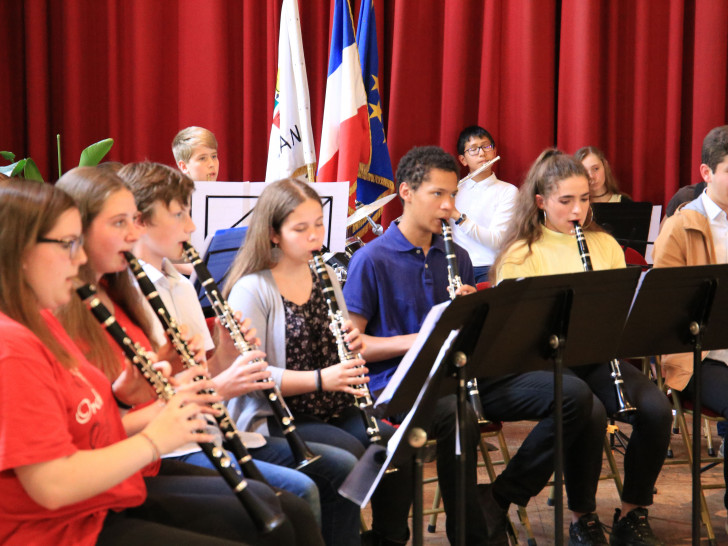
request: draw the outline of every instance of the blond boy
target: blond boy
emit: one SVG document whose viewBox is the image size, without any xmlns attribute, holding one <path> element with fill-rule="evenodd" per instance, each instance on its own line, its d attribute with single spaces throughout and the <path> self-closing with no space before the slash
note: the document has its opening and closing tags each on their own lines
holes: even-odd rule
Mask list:
<svg viewBox="0 0 728 546">
<path fill-rule="evenodd" d="M 217 181 L 219 169 L 218 148 L 217 140 L 212 132 L 202 127 L 191 126 L 180 131 L 173 140 L 172 149 L 176 164 L 180 171 L 188 176 L 194 181 Z"/>
</svg>

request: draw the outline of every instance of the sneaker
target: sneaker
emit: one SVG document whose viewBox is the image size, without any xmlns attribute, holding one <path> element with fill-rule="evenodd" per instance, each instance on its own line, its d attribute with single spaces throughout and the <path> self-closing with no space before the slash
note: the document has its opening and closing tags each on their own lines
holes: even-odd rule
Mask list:
<svg viewBox="0 0 728 546">
<path fill-rule="evenodd" d="M 624 518 L 620 519 L 621 510 L 616 508 L 610 541 L 610 546 L 664 546 L 663 542 L 655 536 L 648 522 L 648 510 L 644 508 L 639 507 L 628 512 Z"/>
<path fill-rule="evenodd" d="M 601 523 L 596 513 L 582 515 L 576 523 L 571 523 L 569 529 L 569 546 L 581 546 L 579 545 L 595 546 L 599 545 L 603 546 L 608 545 Z"/>
<path fill-rule="evenodd" d="M 492 484 L 478 484 L 477 487 L 480 502 L 485 518 L 488 531 L 488 544 L 492 546 L 509 546 L 507 530 L 508 522 L 507 515 L 508 511 L 502 508 L 494 498 L 492 492 Z"/>
</svg>

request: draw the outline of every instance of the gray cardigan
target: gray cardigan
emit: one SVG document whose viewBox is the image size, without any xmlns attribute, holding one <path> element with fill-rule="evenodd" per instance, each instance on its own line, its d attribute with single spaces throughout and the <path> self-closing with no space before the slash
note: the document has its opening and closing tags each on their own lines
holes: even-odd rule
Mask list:
<svg viewBox="0 0 728 546">
<path fill-rule="evenodd" d="M 228 298 L 228 302 L 234 310 L 240 310 L 245 318 L 250 318 L 252 327 L 256 328 L 257 336 L 261 341 L 261 349 L 265 352 L 272 378 L 280 388 L 286 361 L 285 324 L 285 312 L 281 295 L 270 270 L 263 270 L 259 272 L 246 275 L 235 283 Z M 274 415 L 263 394 L 259 391 L 229 400 L 227 404 L 231 416 L 236 422 L 238 429 L 242 431 L 253 431 L 268 435 L 267 416 Z M 349 318 L 341 289 L 332 270 L 327 266 L 333 285 L 336 299 L 344 317 Z"/>
</svg>

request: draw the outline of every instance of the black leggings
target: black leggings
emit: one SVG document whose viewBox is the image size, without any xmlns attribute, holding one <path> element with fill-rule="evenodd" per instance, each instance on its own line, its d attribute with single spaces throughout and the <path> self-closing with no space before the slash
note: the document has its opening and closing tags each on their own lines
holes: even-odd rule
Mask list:
<svg viewBox="0 0 728 546">
<path fill-rule="evenodd" d="M 145 479 L 148 490 L 147 500 L 139 507 L 127 509 L 119 513 L 109 511 L 97 543 L 107 545 L 138 543 L 181 544 L 243 544 L 267 546 L 282 544 L 293 544 L 301 546 L 319 546 L 323 544 L 320 532 L 306 502 L 284 491 L 278 497 L 265 485 L 248 480 L 249 487 L 261 501 L 284 512 L 288 520 L 272 532 L 261 535 L 250 517 L 224 481 L 219 476 L 181 476 L 163 475 Z"/>
</svg>

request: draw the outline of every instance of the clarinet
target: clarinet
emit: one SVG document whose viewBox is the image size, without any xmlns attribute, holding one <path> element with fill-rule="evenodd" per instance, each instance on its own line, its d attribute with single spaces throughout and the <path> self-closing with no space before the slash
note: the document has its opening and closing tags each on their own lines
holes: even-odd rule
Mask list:
<svg viewBox="0 0 728 546">
<path fill-rule="evenodd" d="M 447 220 L 441 220 L 442 226 L 442 233 L 444 244 L 447 264 L 448 284 L 448 293 L 451 300 L 455 299 L 457 290 L 463 285 L 459 272 L 457 262 L 452 235 L 452 229 Z M 483 423 L 487 422 L 484 412 L 476 378 L 472 378 L 466 382 L 468 398 L 472 406 L 477 419 L 479 423 Z"/>
<path fill-rule="evenodd" d="M 350 351 L 344 339 L 344 318 L 336 300 L 335 293 L 322 256 L 319 252 L 313 252 L 312 260 L 314 269 L 327 304 L 330 326 L 336 342 L 339 360 L 344 361 L 362 357 Z M 380 431 L 376 420 L 371 413 L 373 406 L 372 398 L 368 386 L 364 383 L 355 386 L 354 402 L 356 407 L 360 410 L 367 436 L 372 444 L 381 442 Z"/>
<path fill-rule="evenodd" d="M 139 286 L 161 323 L 169 340 L 179 355 L 185 368 L 200 367 L 187 343 L 182 337 L 175 319 L 169 313 L 155 286 L 145 273 L 142 267 L 134 255 L 128 251 L 123 252 L 131 270 L 138 282 Z M 223 403 L 218 402 L 211 405 L 220 413 L 214 416 L 224 440 L 224 446 L 234 454 L 244 474 L 247 478 L 262 482 L 270 487 L 269 483 L 258 469 L 243 442 L 236 426 Z M 217 395 L 216 391 L 212 388 L 202 391 L 206 394 Z M 196 376 L 193 381 L 201 381 L 203 376 Z"/>
<path fill-rule="evenodd" d="M 126 356 L 139 370 L 152 387 L 161 400 L 168 401 L 176 392 L 164 376 L 153 365 L 147 353 L 139 344 L 132 341 L 118 322 L 96 295 L 96 288 L 92 285 L 88 284 L 77 287 L 76 290 L 81 299 L 86 302 L 93 315 L 121 348 Z M 210 442 L 200 442 L 198 445 L 233 491 L 251 517 L 262 532 L 268 532 L 276 528 L 286 520 L 284 515 L 271 509 L 267 504 L 262 501 L 247 487 L 247 483 L 238 470 L 233 466 L 232 462 L 223 449 Z"/>
<path fill-rule="evenodd" d="M 618 405 L 619 408 L 615 415 L 620 415 L 630 413 L 636 411 L 636 407 L 632 406 L 626 397 L 623 388 L 623 380 L 620 365 L 618 359 L 613 359 L 610 361 L 611 373 L 615 387 Z M 592 271 L 593 269 L 588 248 L 583 230 L 578 221 L 574 221 L 574 231 L 576 238 L 580 257 L 584 271 Z"/>
<path fill-rule="evenodd" d="M 183 250 L 186 260 L 192 264 L 216 315 L 222 325 L 231 337 L 235 346 L 241 354 L 258 349 L 246 341 L 238 323 L 228 303 L 223 297 L 215 281 L 194 247 L 189 242 L 183 242 Z M 297 462 L 297 469 L 301 469 L 319 459 L 321 455 L 314 454 L 306 444 L 296 428 L 294 418 L 286 404 L 278 387 L 271 378 L 260 380 L 270 385 L 263 391 L 275 417 L 281 426 L 294 458 Z M 253 363 L 262 361 L 262 359 L 255 359 Z"/>
</svg>

